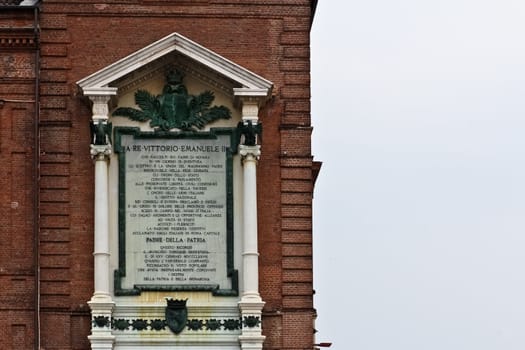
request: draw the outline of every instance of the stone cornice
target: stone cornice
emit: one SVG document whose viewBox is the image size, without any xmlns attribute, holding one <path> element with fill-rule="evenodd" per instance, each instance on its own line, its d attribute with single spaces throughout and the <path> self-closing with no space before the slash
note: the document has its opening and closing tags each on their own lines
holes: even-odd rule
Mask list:
<svg viewBox="0 0 525 350">
<path fill-rule="evenodd" d="M 232 82 L 230 89 L 230 95 L 236 96 L 239 94 L 243 96 L 247 95 L 268 98 L 271 94 L 273 83 L 242 67 L 202 46 L 177 33 L 173 33 L 98 71 L 76 82 L 85 95 L 86 90 L 114 86 L 118 80 L 125 81 L 127 76 L 148 66 L 155 66 L 156 60 L 164 60 L 168 56 L 174 53 L 181 56 L 187 61 L 197 62 L 198 66 L 205 67 L 207 71 L 213 72 L 218 78 L 218 86 L 224 89 L 225 82 Z M 208 74 L 200 74 L 205 77 Z"/>
</svg>

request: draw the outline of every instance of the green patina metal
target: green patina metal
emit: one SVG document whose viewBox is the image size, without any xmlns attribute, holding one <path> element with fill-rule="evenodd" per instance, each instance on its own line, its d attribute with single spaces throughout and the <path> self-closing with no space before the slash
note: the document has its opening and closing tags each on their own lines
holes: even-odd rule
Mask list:
<svg viewBox="0 0 525 350">
<path fill-rule="evenodd" d="M 208 319 L 210 320 L 206 320 L 205 323 L 206 330 L 212 330 L 212 331 L 220 329 L 221 325 L 221 323 L 219 320 L 215 319 Z"/>
<path fill-rule="evenodd" d="M 131 325 L 133 330 L 137 330 L 139 331 L 146 330 L 148 326 L 148 322 L 146 320 L 140 319 L 134 319 L 136 320 L 132 320 Z"/>
<path fill-rule="evenodd" d="M 168 298 L 167 301 L 167 306 L 165 310 L 166 325 L 173 333 L 178 334 L 183 330 L 187 323 L 187 318 L 188 312 L 186 304 L 187 299 L 176 299 Z"/>
<path fill-rule="evenodd" d="M 149 132 L 144 132 L 135 127 L 118 127 L 114 129 L 115 140 L 114 151 L 118 156 L 119 186 L 119 218 L 118 222 L 119 254 L 119 268 L 114 271 L 114 279 L 115 295 L 121 296 L 132 295 L 140 295 L 142 291 L 208 291 L 217 296 L 239 296 L 238 270 L 234 268 L 233 196 L 233 156 L 237 153 L 239 136 L 237 128 L 212 128 L 207 132 L 186 131 L 176 132 L 161 131 Z M 126 275 L 126 190 L 125 186 L 126 166 L 126 159 L 124 150 L 122 146 L 122 135 L 130 135 L 137 139 L 216 139 L 220 135 L 227 135 L 231 143 L 226 152 L 226 243 L 226 254 L 227 276 L 231 281 L 231 288 L 225 288 L 216 284 L 168 284 L 162 285 L 136 284 L 131 288 L 122 288 L 122 280 Z"/>
<path fill-rule="evenodd" d="M 194 319 L 187 320 L 183 328 L 194 332 L 203 331 L 213 331 L 220 332 L 237 331 L 243 328 L 243 325 L 240 319 Z M 150 320 L 144 319 L 114 319 L 112 323 L 108 323 L 101 326 L 94 325 L 97 327 L 105 327 L 109 325 L 115 330 L 120 331 L 137 331 L 141 332 L 154 331 L 160 331 L 164 330 L 168 327 L 166 319 L 154 319 Z M 260 323 L 258 316 L 257 318 L 258 322 Z"/>
<path fill-rule="evenodd" d="M 243 327 L 252 328 L 259 326 L 260 322 L 260 318 L 257 316 L 245 316 L 243 319 Z"/>
<path fill-rule="evenodd" d="M 111 144 L 112 123 L 105 123 L 101 121 L 96 122 L 98 123 L 90 122 L 90 128 L 92 143 L 94 145 L 106 145 Z"/>
<path fill-rule="evenodd" d="M 93 326 L 102 328 L 106 327 L 110 325 L 110 321 L 108 316 L 95 316 L 92 321 Z"/>
<path fill-rule="evenodd" d="M 135 102 L 140 108 L 121 107 L 113 112 L 112 116 L 123 116 L 135 121 L 144 122 L 149 121 L 151 127 L 157 130 L 166 131 L 174 129 L 189 130 L 202 129 L 206 124 L 219 119 L 230 119 L 231 115 L 230 110 L 224 106 L 211 106 L 214 99 L 214 94 L 210 91 L 205 91 L 198 95 L 189 95 L 186 86 L 182 84 L 183 74 L 177 70 L 173 70 L 167 73 L 166 80 L 167 84 L 164 86 L 162 94 L 156 96 L 145 90 L 137 90 L 135 94 Z"/>
<path fill-rule="evenodd" d="M 236 130 L 239 144 L 242 140 L 242 144 L 248 146 L 255 146 L 257 143 L 257 137 L 262 138 L 262 124 L 258 123 L 254 125 L 251 120 L 247 120 L 249 121 L 243 122 L 244 121 L 239 122 Z"/>
</svg>

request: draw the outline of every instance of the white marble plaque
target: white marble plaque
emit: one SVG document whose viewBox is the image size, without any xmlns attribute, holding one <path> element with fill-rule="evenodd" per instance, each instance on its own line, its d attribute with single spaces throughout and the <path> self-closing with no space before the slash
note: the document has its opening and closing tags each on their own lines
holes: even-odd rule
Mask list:
<svg viewBox="0 0 525 350">
<path fill-rule="evenodd" d="M 122 287 L 144 286 L 148 289 L 178 287 L 188 289 L 206 286 L 229 287 L 227 261 L 227 233 L 228 197 L 227 154 L 231 138 L 227 135 L 217 136 L 217 139 L 173 138 L 136 138 L 131 135 L 122 135 L 120 144 L 125 163 L 121 168 L 124 172 L 124 199 L 121 203 L 120 216 L 124 220 L 125 242 L 125 263 L 126 275 Z"/>
</svg>

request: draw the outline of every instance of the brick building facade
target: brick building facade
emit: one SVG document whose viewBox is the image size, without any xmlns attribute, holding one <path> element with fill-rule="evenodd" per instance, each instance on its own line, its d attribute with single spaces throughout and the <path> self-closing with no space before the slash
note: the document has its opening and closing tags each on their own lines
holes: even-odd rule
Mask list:
<svg viewBox="0 0 525 350">
<path fill-rule="evenodd" d="M 264 303 L 262 312 L 263 349 L 312 349 L 315 342 L 312 273 L 312 196 L 315 177 L 319 169 L 311 154 L 309 33 L 316 1 L 304 0 L 194 0 L 190 1 L 122 0 L 95 1 L 85 0 L 46 0 L 33 2 L 27 1 L 0 1 L 0 152 L 0 232 L 2 243 L 0 247 L 0 307 L 4 316 L 0 322 L 0 349 L 91 349 L 93 345 L 88 338 L 93 328 L 93 316 L 88 303 L 94 294 L 94 162 L 90 156 L 90 146 L 93 142 L 89 125 L 92 115 L 90 102 L 77 82 L 175 33 L 207 49 L 226 63 L 231 62 L 271 82 L 271 91 L 258 111 L 258 119 L 264 128 L 257 170 L 258 283 L 260 296 Z"/>
</svg>

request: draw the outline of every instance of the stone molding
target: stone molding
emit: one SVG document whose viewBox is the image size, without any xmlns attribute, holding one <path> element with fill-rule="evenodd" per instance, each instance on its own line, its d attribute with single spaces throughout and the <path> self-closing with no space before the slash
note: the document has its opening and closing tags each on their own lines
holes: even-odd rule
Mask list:
<svg viewBox="0 0 525 350">
<path fill-rule="evenodd" d="M 223 57 L 187 38 L 177 33 L 173 33 L 90 75 L 78 81 L 77 84 L 85 95 L 89 94 L 89 90 L 108 88 L 118 80 L 135 71 L 174 52 L 182 55 L 206 67 L 210 70 L 236 83 L 237 87 L 233 88 L 233 97 L 255 97 L 261 99 L 268 99 L 271 95 L 273 83 Z"/>
</svg>

